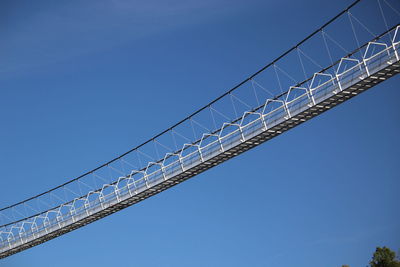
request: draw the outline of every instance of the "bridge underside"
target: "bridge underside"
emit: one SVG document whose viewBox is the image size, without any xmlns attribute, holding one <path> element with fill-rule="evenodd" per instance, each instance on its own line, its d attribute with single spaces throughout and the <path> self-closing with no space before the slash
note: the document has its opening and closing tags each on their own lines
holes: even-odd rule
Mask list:
<svg viewBox="0 0 400 267">
<path fill-rule="evenodd" d="M 74 222 L 57 229 L 46 229 L 46 234 L 37 237 L 0 253 L 0 258 L 4 258 L 57 237 L 73 230 L 79 228 L 141 201 L 156 194 L 182 182 L 204 171 L 244 152 L 318 115 L 332 108 L 373 87 L 383 81 L 394 76 L 400 72 L 400 60 L 387 66 L 366 78 L 361 80 L 318 103 L 251 138 L 191 168 L 184 170 L 179 174 L 156 184 L 120 202 L 117 201 L 108 203 L 108 207 L 102 207 L 102 209 L 96 210 L 91 214 L 78 219 Z"/>
</svg>

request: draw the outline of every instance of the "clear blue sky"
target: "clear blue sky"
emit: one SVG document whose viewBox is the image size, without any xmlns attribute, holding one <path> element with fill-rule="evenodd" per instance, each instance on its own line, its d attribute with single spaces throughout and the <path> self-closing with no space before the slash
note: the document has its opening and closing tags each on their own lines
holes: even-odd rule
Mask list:
<svg viewBox="0 0 400 267">
<path fill-rule="evenodd" d="M 160 1 L 13 1 L 3 0 L 0 4 L 0 130 L 0 207 L 23 199 L 66 181 L 125 151 L 172 124 L 225 91 L 294 44 L 349 4 L 348 0 L 326 1 L 315 0 L 287 1 L 190 0 Z M 1 261 L 0 266 L 13 267 L 59 266 L 185 266 L 261 266 L 332 267 L 348 264 L 353 267 L 366 265 L 377 246 L 389 246 L 396 251 L 400 250 L 399 178 L 400 77 L 395 77 L 336 108 L 248 152 L 152 198 L 66 235 Z"/>
</svg>

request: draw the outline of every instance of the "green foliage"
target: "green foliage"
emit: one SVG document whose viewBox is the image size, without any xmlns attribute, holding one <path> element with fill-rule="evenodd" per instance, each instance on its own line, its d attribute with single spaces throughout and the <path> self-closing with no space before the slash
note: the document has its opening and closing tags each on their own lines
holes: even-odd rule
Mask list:
<svg viewBox="0 0 400 267">
<path fill-rule="evenodd" d="M 342 267 L 351 267 L 349 265 L 345 264 L 345 265 L 340 266 Z"/>
<path fill-rule="evenodd" d="M 370 267 L 400 267 L 400 261 L 396 260 L 396 253 L 388 248 L 386 247 L 380 248 L 382 247 L 377 247 L 375 253 L 374 253 L 371 261 L 370 262 Z"/>
</svg>

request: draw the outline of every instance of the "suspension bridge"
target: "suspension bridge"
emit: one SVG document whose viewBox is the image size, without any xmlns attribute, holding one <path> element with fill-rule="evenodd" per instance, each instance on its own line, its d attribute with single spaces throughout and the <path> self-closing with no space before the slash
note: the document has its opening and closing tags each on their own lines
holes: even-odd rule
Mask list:
<svg viewBox="0 0 400 267">
<path fill-rule="evenodd" d="M 357 0 L 311 34 L 235 87 L 161 133 L 114 159 L 86 173 L 63 184 L 27 199 L 0 209 L 0 258 L 4 258 L 62 235 L 146 199 L 246 151 L 352 98 L 399 73 L 400 69 L 400 3 L 393 0 Z M 370 12 L 365 13 L 365 6 Z"/>
</svg>

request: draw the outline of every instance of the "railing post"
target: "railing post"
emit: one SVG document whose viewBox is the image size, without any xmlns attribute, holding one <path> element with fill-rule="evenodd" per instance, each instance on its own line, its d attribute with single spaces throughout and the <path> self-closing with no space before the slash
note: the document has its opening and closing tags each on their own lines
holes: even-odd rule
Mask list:
<svg viewBox="0 0 400 267">
<path fill-rule="evenodd" d="M 292 117 L 287 104 L 287 101 L 284 101 L 284 109 L 285 109 L 288 116 L 288 120 L 289 119 Z"/>
<path fill-rule="evenodd" d="M 399 57 L 398 53 L 396 49 L 396 45 L 397 43 L 392 42 L 392 47 L 394 51 L 396 57 L 396 61 L 399 61 L 400 60 Z"/>
<path fill-rule="evenodd" d="M 339 90 L 342 91 L 343 91 L 339 78 L 339 75 L 336 73 L 335 75 L 337 83 L 338 83 Z"/>
<path fill-rule="evenodd" d="M 264 131 L 266 131 L 268 129 L 267 126 L 266 122 L 264 118 L 264 115 L 262 114 L 260 114 L 260 119 L 261 119 L 264 126 Z"/>
<path fill-rule="evenodd" d="M 181 155 L 178 155 L 178 159 L 183 173 L 185 171 L 183 165 L 182 158 L 181 160 Z"/>
<path fill-rule="evenodd" d="M 218 141 L 220 145 L 221 151 L 222 152 L 224 152 L 224 149 L 222 143 L 220 139 L 220 136 L 216 137 L 218 138 Z"/>
<path fill-rule="evenodd" d="M 239 126 L 239 130 L 241 134 L 242 143 L 243 142 L 245 142 L 245 138 L 242 130 L 242 128 L 239 124 L 238 128 Z"/>
<path fill-rule="evenodd" d="M 164 167 L 161 163 L 160 167 L 161 166 L 160 168 L 163 176 L 165 182 L 167 180 L 164 169 Z"/>
<path fill-rule="evenodd" d="M 200 148 L 201 147 L 197 145 L 199 155 L 200 155 L 201 162 L 204 162 L 204 157 L 203 159 L 202 153 Z"/>
</svg>

